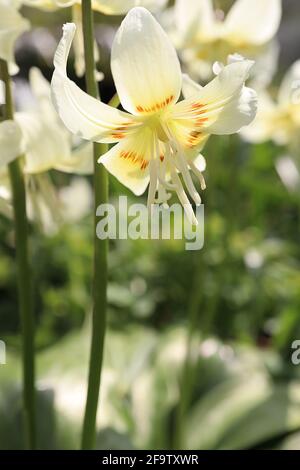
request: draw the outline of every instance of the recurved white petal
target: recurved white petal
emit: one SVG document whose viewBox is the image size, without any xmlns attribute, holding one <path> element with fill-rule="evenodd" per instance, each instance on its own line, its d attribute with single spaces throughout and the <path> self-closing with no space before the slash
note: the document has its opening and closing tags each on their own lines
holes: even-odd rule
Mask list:
<svg viewBox="0 0 300 470">
<path fill-rule="evenodd" d="M 111 67 L 116 87 L 122 104 L 125 109 L 133 114 L 146 114 L 155 112 L 165 108 L 171 103 L 175 103 L 180 95 L 182 79 L 179 61 L 176 52 L 167 35 L 148 10 L 140 7 L 132 9 L 124 19 L 115 37 L 112 48 Z"/>
<path fill-rule="evenodd" d="M 153 156 L 152 153 L 154 149 L 153 135 L 149 130 L 145 129 L 140 131 L 134 136 L 126 139 L 115 146 L 105 154 L 99 158 L 99 163 L 102 163 L 110 173 L 116 177 L 119 181 L 131 190 L 134 194 L 139 195 L 143 194 L 147 187 L 149 182 L 149 164 L 150 160 Z"/>
<path fill-rule="evenodd" d="M 51 84 L 53 102 L 58 113 L 67 128 L 74 134 L 84 139 L 91 140 L 98 142 L 106 142 L 111 143 L 120 141 L 126 136 L 131 134 L 134 128 L 141 124 L 133 116 L 111 107 L 93 98 L 83 91 L 72 81 L 67 77 L 66 70 L 66 64 L 72 41 L 74 37 L 76 26 L 72 23 L 66 23 L 63 28 L 63 36 L 59 44 L 55 55 L 54 62 L 55 68 Z"/>
<path fill-rule="evenodd" d="M 225 20 L 225 30 L 226 36 L 240 44 L 247 43 L 258 45 L 269 42 L 276 35 L 281 19 L 282 9 L 281 0 L 261 0 L 257 1 L 249 0 L 236 0 L 228 14 Z"/>
<path fill-rule="evenodd" d="M 244 86 L 236 96 L 233 96 L 231 100 L 223 108 L 220 112 L 216 120 L 212 125 L 208 127 L 208 132 L 212 134 L 222 135 L 237 133 L 241 128 L 250 124 L 256 116 L 257 108 L 257 93 L 251 88 Z"/>
<path fill-rule="evenodd" d="M 257 106 L 257 96 L 255 91 L 244 86 L 253 62 L 245 60 L 232 63 L 224 67 L 216 77 L 212 81 L 193 96 L 181 102 L 176 105 L 173 114 L 174 118 L 182 120 L 182 123 L 193 122 L 193 128 L 190 133 L 191 140 L 196 139 L 196 144 L 198 139 L 202 139 L 203 135 L 208 134 L 231 134 L 237 132 L 244 126 L 252 122 L 256 114 Z"/>
<path fill-rule="evenodd" d="M 0 123 L 0 168 L 8 164 L 21 155 L 24 149 L 23 144 L 22 132 L 18 124 L 11 120 L 7 120 Z"/>
</svg>

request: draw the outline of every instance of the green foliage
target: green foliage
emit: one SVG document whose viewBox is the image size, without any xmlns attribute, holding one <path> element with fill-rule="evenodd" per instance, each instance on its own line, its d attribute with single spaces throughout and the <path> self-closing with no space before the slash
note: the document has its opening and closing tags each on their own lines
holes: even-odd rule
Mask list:
<svg viewBox="0 0 300 470">
<path fill-rule="evenodd" d="M 300 375 L 294 367 L 287 380 L 280 372 L 287 367 L 278 354 L 271 351 L 260 351 L 255 347 L 224 344 L 211 337 L 198 343 L 195 372 L 195 388 L 188 412 L 184 448 L 199 449 L 292 448 L 297 444 L 300 425 Z M 123 449 L 142 448 L 171 448 L 174 412 L 178 402 L 180 372 L 184 355 L 185 331 L 180 328 L 167 328 L 163 334 L 143 326 L 136 326 L 117 332 L 111 328 L 107 336 L 101 398 L 101 425 L 97 438 L 97 448 Z M 84 328 L 80 333 L 70 335 L 38 356 L 38 445 L 39 449 L 56 448 L 77 448 L 80 429 L 88 355 L 88 330 Z M 9 355 L 7 365 L 0 370 L 1 376 L 0 411 L 1 415 L 0 434 L 0 448 L 22 448 L 20 407 L 21 401 L 18 377 L 21 371 L 16 369 L 17 358 Z"/>
<path fill-rule="evenodd" d="M 97 440 L 98 448 L 171 448 L 179 389 L 178 385 L 184 348 L 184 330 L 189 310 L 196 307 L 198 318 L 196 331 L 202 339 L 195 371 L 195 384 L 186 427 L 186 448 L 291 448 L 299 446 L 300 412 L 299 371 L 290 362 L 291 342 L 300 337 L 299 313 L 300 308 L 299 231 L 300 197 L 287 192 L 274 169 L 274 162 L 279 152 L 270 144 L 251 147 L 234 138 L 213 138 L 207 146 L 207 190 L 204 194 L 205 210 L 205 248 L 199 252 L 186 252 L 181 241 L 116 241 L 111 243 L 108 292 L 110 329 L 106 343 L 105 371 L 103 376 L 102 425 Z M 38 326 L 37 346 L 41 351 L 38 362 L 40 390 L 38 404 L 40 448 L 74 448 L 78 446 L 88 355 L 87 326 L 90 310 L 92 251 L 92 219 L 88 217 L 75 224 L 65 223 L 55 235 L 45 236 L 33 227 L 31 238 L 34 272 L 35 310 Z M 1 366 L 0 448 L 20 448 L 22 444 L 20 431 L 19 325 L 15 289 L 14 243 L 11 223 L 3 218 L 1 222 L 0 273 L 0 316 L 1 339 L 6 340 L 9 353 L 8 365 Z M 112 178 L 112 201 L 122 190 L 121 186 Z"/>
<path fill-rule="evenodd" d="M 205 247 L 199 252 L 187 252 L 180 241 L 111 241 L 109 261 L 108 314 L 109 332 L 107 336 L 101 402 L 101 427 L 98 431 L 97 447 L 114 449 L 147 448 L 170 448 L 172 444 L 188 313 L 196 308 L 197 320 L 196 336 L 199 340 L 194 369 L 194 386 L 185 429 L 185 447 L 204 449 L 300 449 L 300 369 L 290 363 L 291 342 L 300 338 L 300 249 L 299 244 L 300 212 L 300 193 L 287 191 L 275 169 L 276 159 L 287 151 L 269 143 L 252 146 L 235 137 L 212 137 L 203 152 L 207 160 L 206 180 L 208 189 L 202 194 L 205 205 Z M 75 223 L 64 222 L 57 232 L 45 236 L 34 224 L 30 235 L 34 283 L 35 315 L 37 319 L 38 381 L 38 448 L 78 448 L 88 361 L 88 329 L 90 318 L 93 247 L 92 214 Z M 21 411 L 20 331 L 15 281 L 16 275 L 13 222 L 0 215 L 0 339 L 6 341 L 8 353 L 7 365 L 0 365 L 0 449 L 22 448 Z M 53 14 L 23 7 L 35 27 L 48 28 L 47 45 L 63 22 L 70 20 L 70 10 L 61 9 Z M 52 53 L 41 55 L 31 46 L 31 51 L 19 49 L 17 56 L 22 78 L 26 78 L 29 66 L 38 65 L 49 79 L 52 72 Z M 108 69 L 108 52 L 101 49 L 101 60 L 106 79 L 101 85 L 102 97 L 106 100 L 115 93 Z M 134 202 L 140 202 L 114 178 L 110 176 L 110 195 L 112 202 L 121 194 L 126 194 Z M 107 24 L 119 24 L 120 18 L 98 15 L 106 36 L 112 35 Z M 57 187 L 68 185 L 70 177 L 53 172 L 53 181 Z"/>
</svg>

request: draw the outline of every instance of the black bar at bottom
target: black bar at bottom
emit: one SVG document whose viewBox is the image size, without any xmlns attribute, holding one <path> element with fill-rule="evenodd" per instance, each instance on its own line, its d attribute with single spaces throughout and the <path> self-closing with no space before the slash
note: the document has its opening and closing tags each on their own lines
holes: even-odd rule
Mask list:
<svg viewBox="0 0 300 470">
<path fill-rule="evenodd" d="M 256 451 L 170 451 L 148 450 L 119 451 L 117 450 L 109 451 L 42 451 L 0 451 L 0 457 L 1 469 L 5 469 L 4 464 L 18 463 L 23 464 L 28 462 L 46 466 L 54 464 L 72 463 L 81 464 L 90 468 L 96 468 L 100 465 L 120 465 L 129 468 L 137 468 L 144 465 L 174 465 L 181 466 L 183 465 L 196 466 L 214 463 L 222 465 L 227 464 L 241 464 L 250 463 L 269 464 L 276 459 L 276 465 L 281 463 L 286 466 L 290 458 L 292 463 L 298 460 L 298 455 L 297 451 L 266 451 L 262 450 Z"/>
</svg>

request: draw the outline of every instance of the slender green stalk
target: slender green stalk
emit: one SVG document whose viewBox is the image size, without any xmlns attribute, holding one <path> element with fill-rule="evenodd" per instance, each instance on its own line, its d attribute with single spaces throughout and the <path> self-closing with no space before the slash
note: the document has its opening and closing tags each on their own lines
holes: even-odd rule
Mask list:
<svg viewBox="0 0 300 470">
<path fill-rule="evenodd" d="M 96 426 L 96 419 L 99 395 L 103 355 L 104 342 L 106 326 L 107 282 L 107 262 L 108 244 L 107 240 L 99 240 L 96 235 L 96 209 L 100 204 L 107 203 L 108 199 L 108 179 L 106 171 L 103 165 L 97 164 L 97 160 L 101 154 L 105 153 L 107 149 L 107 145 L 98 144 L 94 144 L 94 211 L 95 217 L 94 238 L 94 273 L 93 296 L 92 330 L 89 367 L 88 386 L 81 445 L 82 449 L 91 449 L 95 446 Z M 86 76 L 86 84 L 87 92 L 95 98 L 99 97 L 98 87 L 95 78 L 93 18 L 93 14 L 91 6 L 91 0 L 86 0 L 82 2 L 82 13 Z"/>
<path fill-rule="evenodd" d="M 184 449 L 185 425 L 185 419 L 192 395 L 194 385 L 196 370 L 193 355 L 195 332 L 197 331 L 199 306 L 201 299 L 201 289 L 202 265 L 199 255 L 196 260 L 194 284 L 190 299 L 188 311 L 188 321 L 186 337 L 186 341 L 185 356 L 182 368 L 180 382 L 180 394 L 175 417 L 175 424 L 173 446 L 174 449 Z"/>
<path fill-rule="evenodd" d="M 36 444 L 35 427 L 35 389 L 34 344 L 34 319 L 32 306 L 31 277 L 31 272 L 29 264 L 28 245 L 28 224 L 26 214 L 26 201 L 25 184 L 23 175 L 20 164 L 20 157 L 9 164 L 9 172 L 12 191 L 15 227 L 16 247 L 17 278 L 18 284 L 19 308 L 22 332 L 22 349 L 23 371 L 23 408 L 24 430 L 27 448 L 34 449 Z M 11 89 L 11 83 L 7 63 L 2 60 L 0 62 L 2 79 L 5 84 L 6 96 L 5 119 L 13 119 L 14 115 L 14 110 Z"/>
</svg>

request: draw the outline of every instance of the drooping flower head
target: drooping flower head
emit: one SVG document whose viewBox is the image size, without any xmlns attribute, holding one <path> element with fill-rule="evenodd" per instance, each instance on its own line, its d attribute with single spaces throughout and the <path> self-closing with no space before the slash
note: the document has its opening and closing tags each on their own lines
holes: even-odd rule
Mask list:
<svg viewBox="0 0 300 470">
<path fill-rule="evenodd" d="M 225 66 L 216 78 L 206 86 L 197 90 L 187 99 L 178 102 L 182 88 L 182 76 L 179 61 L 175 50 L 166 34 L 150 12 L 143 8 L 138 7 L 131 10 L 124 19 L 114 39 L 111 56 L 111 66 L 114 80 L 121 103 L 126 112 L 111 107 L 87 95 L 65 75 L 68 55 L 75 32 L 75 24 L 66 24 L 63 29 L 63 36 L 57 49 L 54 61 L 55 69 L 52 80 L 53 99 L 58 113 L 68 129 L 80 137 L 96 142 L 117 143 L 98 160 L 116 177 L 137 195 L 142 195 L 149 184 L 148 197 L 148 205 L 167 202 L 172 192 L 176 192 L 189 218 L 193 223 L 197 223 L 187 193 L 197 205 L 201 200 L 190 173 L 190 169 L 194 172 L 203 187 L 203 157 L 199 155 L 210 134 L 233 134 L 253 120 L 256 112 L 256 92 L 244 86 L 253 62 L 246 60 L 241 60 Z"/>
<path fill-rule="evenodd" d="M 182 57 L 190 73 L 196 78 L 206 80 L 211 78 L 212 64 L 216 61 L 225 62 L 229 54 L 237 53 L 249 59 L 253 59 L 257 62 L 253 72 L 256 77 L 256 84 L 263 86 L 270 82 L 276 67 L 278 52 L 278 46 L 273 40 L 278 30 L 281 17 L 281 0 L 236 0 L 224 19 L 222 10 L 214 10 L 213 0 L 176 0 L 174 11 L 174 22 L 175 30 L 173 34 L 175 43 L 182 52 Z"/>
<path fill-rule="evenodd" d="M 30 27 L 29 21 L 22 17 L 18 10 L 20 5 L 20 2 L 16 0 L 0 0 L 0 59 L 5 60 L 9 65 L 10 73 L 13 74 L 17 73 L 18 69 L 15 63 L 14 56 L 14 50 L 15 42 L 20 35 Z"/>
</svg>

